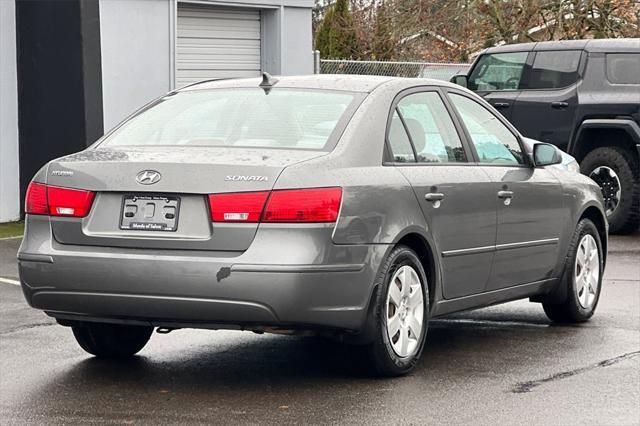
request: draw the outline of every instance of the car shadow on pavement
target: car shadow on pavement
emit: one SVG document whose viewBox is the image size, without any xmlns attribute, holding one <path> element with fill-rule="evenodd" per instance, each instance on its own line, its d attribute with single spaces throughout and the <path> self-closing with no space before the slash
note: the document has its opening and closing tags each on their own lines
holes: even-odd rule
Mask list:
<svg viewBox="0 0 640 426">
<path fill-rule="evenodd" d="M 72 400 L 100 397 L 100 410 L 114 412 L 147 412 L 152 408 L 169 416 L 185 406 L 219 407 L 221 403 L 231 411 L 246 412 L 247 406 L 258 406 L 251 412 L 259 412 L 261 406 L 286 406 L 292 400 L 321 405 L 317 398 L 335 401 L 350 401 L 357 406 L 363 406 L 353 396 L 365 393 L 370 402 L 383 397 L 384 390 L 391 386 L 416 386 L 429 387 L 444 383 L 448 386 L 463 386 L 474 376 L 501 378 L 505 371 L 528 378 L 528 372 L 556 357 L 558 348 L 580 337 L 586 330 L 573 327 L 551 327 L 548 323 L 526 321 L 526 317 L 507 316 L 475 324 L 473 319 L 439 319 L 432 322 L 425 351 L 415 371 L 407 379 L 377 379 L 371 376 L 359 348 L 319 338 L 280 336 L 255 336 L 250 334 L 226 344 L 217 338 L 179 349 L 169 340 L 160 345 L 167 345 L 168 352 L 156 349 L 126 361 L 86 358 L 62 371 L 32 393 L 27 399 L 31 411 L 54 418 L 65 410 L 72 410 L 82 417 L 91 414 Z M 57 405 L 51 403 L 51 394 L 56 394 Z"/>
<path fill-rule="evenodd" d="M 169 376 L 174 385 L 203 388 L 221 385 L 230 390 L 240 383 L 242 388 L 252 382 L 257 385 L 274 382 L 296 386 L 302 377 L 308 383 L 317 380 L 368 380 L 373 377 L 364 359 L 364 348 L 348 345 L 317 337 L 270 336 L 255 336 L 246 334 L 249 339 L 239 339 L 220 348 L 218 339 L 209 345 L 200 343 L 198 347 L 187 347 L 181 355 L 173 346 L 169 355 L 156 351 L 149 357 L 143 353 L 129 360 L 112 360 L 88 358 L 78 363 L 61 378 L 70 385 L 74 382 L 81 384 L 114 380 L 134 383 L 142 379 L 146 385 L 152 384 L 161 385 Z M 576 327 L 564 327 L 552 326 L 547 322 L 537 322 L 514 319 L 512 315 L 507 319 L 476 320 L 463 318 L 439 319 L 431 322 L 424 354 L 414 375 L 420 374 L 424 366 L 438 369 L 440 363 L 454 356 L 463 361 L 468 354 L 475 358 L 502 357 L 508 350 L 520 355 L 529 346 L 539 355 L 541 347 L 554 344 L 556 338 L 566 339 Z M 522 341 L 526 341 L 530 344 L 522 346 Z M 162 336 L 168 340 L 173 336 Z"/>
</svg>

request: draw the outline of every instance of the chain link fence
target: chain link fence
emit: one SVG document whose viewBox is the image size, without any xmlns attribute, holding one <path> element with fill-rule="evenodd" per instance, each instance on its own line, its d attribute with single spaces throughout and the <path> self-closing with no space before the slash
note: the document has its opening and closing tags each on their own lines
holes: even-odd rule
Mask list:
<svg viewBox="0 0 640 426">
<path fill-rule="evenodd" d="M 462 74 L 467 72 L 471 65 L 466 63 L 443 63 L 421 62 L 379 61 L 334 60 L 320 59 L 316 64 L 316 72 L 323 74 L 348 74 L 373 75 L 421 78 L 429 78 L 443 80 L 448 80 L 456 74 Z"/>
</svg>

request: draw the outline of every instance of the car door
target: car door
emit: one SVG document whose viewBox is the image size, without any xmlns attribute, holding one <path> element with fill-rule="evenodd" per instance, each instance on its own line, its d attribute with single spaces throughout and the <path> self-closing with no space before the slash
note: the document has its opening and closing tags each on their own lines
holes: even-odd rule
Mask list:
<svg viewBox="0 0 640 426">
<path fill-rule="evenodd" d="M 529 52 L 513 52 L 486 54 L 480 57 L 469 75 L 467 84 L 469 89 L 476 92 L 486 100 L 508 119 L 511 118 L 515 105 L 520 94 L 520 88 L 523 83 L 523 77 Z"/>
<path fill-rule="evenodd" d="M 448 93 L 462 121 L 482 169 L 489 175 L 493 183 L 491 197 L 497 208 L 497 229 L 493 267 L 486 291 L 494 290 L 550 278 L 558 259 L 559 237 L 565 218 L 561 183 L 548 170 L 533 167 L 517 135 L 490 110 L 467 94 Z"/>
<path fill-rule="evenodd" d="M 566 151 L 573 127 L 573 122 L 578 103 L 577 86 L 583 53 L 578 50 L 567 50 L 565 51 L 540 51 L 535 53 L 531 68 L 527 70 L 527 74 L 522 90 L 515 103 L 510 121 L 523 135 L 545 142 L 551 143 Z"/>
<path fill-rule="evenodd" d="M 490 276 L 496 228 L 496 206 L 492 195 L 493 185 L 488 176 L 482 169 L 469 162 L 470 152 L 461 142 L 461 138 L 439 91 L 422 89 L 416 91 L 405 92 L 392 111 L 387 138 L 394 164 L 410 183 L 426 219 L 428 230 L 433 237 L 441 263 L 443 294 L 446 300 L 482 292 Z"/>
</svg>

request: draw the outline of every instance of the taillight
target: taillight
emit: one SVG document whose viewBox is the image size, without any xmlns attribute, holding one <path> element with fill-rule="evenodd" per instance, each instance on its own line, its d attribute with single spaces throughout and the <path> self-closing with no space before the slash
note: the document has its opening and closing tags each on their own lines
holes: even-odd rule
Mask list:
<svg viewBox="0 0 640 426">
<path fill-rule="evenodd" d="M 325 188 L 297 189 L 237 193 L 213 194 L 209 196 L 212 222 L 245 222 L 253 223 L 260 222 L 283 223 L 331 223 L 337 221 L 342 195 L 342 189 L 338 187 Z"/>
<path fill-rule="evenodd" d="M 52 186 L 47 187 L 49 210 L 50 215 L 55 216 L 85 217 L 89 212 L 94 197 L 94 193 L 89 191 L 65 188 Z"/>
<path fill-rule="evenodd" d="M 251 223 L 259 222 L 265 202 L 269 194 L 268 190 L 259 192 L 231 193 L 209 195 L 209 203 L 213 222 L 228 222 Z"/>
<path fill-rule="evenodd" d="M 47 190 L 46 185 L 35 182 L 31 182 L 28 187 L 26 195 L 25 211 L 29 214 L 47 215 L 49 212 L 47 200 Z"/>
<path fill-rule="evenodd" d="M 31 214 L 39 214 L 55 216 L 80 217 L 84 217 L 89 213 L 94 197 L 94 192 L 82 190 L 45 185 L 40 183 L 32 182 L 28 187 L 26 199 L 26 213 Z"/>
<path fill-rule="evenodd" d="M 335 222 L 338 216 L 342 194 L 342 188 L 316 188 L 312 189 L 278 190 L 272 192 L 264 212 L 262 222 L 284 222 L 305 223 L 313 222 L 317 223 L 328 222 Z"/>
</svg>

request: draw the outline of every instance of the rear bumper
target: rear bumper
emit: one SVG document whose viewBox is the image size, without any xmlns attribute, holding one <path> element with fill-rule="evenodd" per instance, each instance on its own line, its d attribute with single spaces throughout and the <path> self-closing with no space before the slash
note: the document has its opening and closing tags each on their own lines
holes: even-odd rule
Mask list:
<svg viewBox="0 0 640 426">
<path fill-rule="evenodd" d="M 378 266 L 386 252 L 386 245 L 335 245 L 331 243 L 330 229 L 323 227 L 294 231 L 275 227 L 259 231 L 250 249 L 242 253 L 229 253 L 180 250 L 149 250 L 61 245 L 51 238 L 46 218 L 28 218 L 26 236 L 18 254 L 20 278 L 25 296 L 30 305 L 57 318 L 213 328 L 236 326 L 246 327 L 269 326 L 288 328 L 333 328 L 359 330 L 364 322 Z"/>
</svg>

